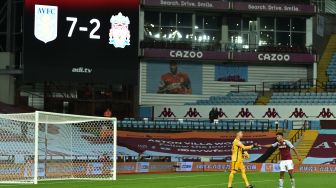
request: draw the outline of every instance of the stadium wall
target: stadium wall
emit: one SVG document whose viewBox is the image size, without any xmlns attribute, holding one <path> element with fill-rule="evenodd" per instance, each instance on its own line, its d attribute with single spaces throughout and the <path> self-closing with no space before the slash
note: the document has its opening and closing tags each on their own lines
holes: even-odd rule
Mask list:
<svg viewBox="0 0 336 188">
<path fill-rule="evenodd" d="M 262 65 L 260 66 L 256 65 L 252 65 L 248 67 L 249 71 L 248 72 L 249 81 L 252 83 L 269 82 L 290 81 L 296 81 L 302 79 L 307 79 L 308 77 L 308 66 L 300 65 L 293 66 L 285 65 Z"/>
<path fill-rule="evenodd" d="M 313 29 L 314 31 L 313 39 L 314 49 L 316 49 L 317 54 L 322 55 L 328 42 L 329 38 L 330 35 L 336 33 L 336 20 L 335 15 L 323 14 L 319 14 L 318 16 L 314 17 Z"/>
<path fill-rule="evenodd" d="M 198 94 L 166 94 L 148 93 L 148 84 L 153 81 L 157 83 L 156 88 L 159 84 L 160 78 L 154 78 L 158 81 L 154 81 L 152 78 L 148 78 L 148 66 L 151 66 L 149 61 L 144 60 L 140 64 L 140 90 L 139 101 L 140 105 L 155 105 L 159 104 L 166 105 L 181 105 L 190 102 L 194 102 L 197 100 L 206 99 L 211 96 L 225 95 L 231 91 L 237 91 L 237 85 L 245 85 L 245 90 L 250 91 L 254 91 L 254 84 L 259 88 L 256 89 L 262 89 L 262 82 L 273 82 L 284 81 L 284 77 L 288 81 L 296 81 L 301 79 L 305 80 L 310 78 L 309 66 L 303 65 L 297 65 L 293 66 L 289 65 L 274 64 L 270 65 L 264 65 L 250 64 L 252 65 L 241 64 L 247 68 L 247 82 L 224 82 L 215 80 L 215 74 L 216 64 L 196 61 L 192 62 L 196 67 L 196 65 L 201 67 L 201 71 L 199 77 L 202 78 L 197 86 L 200 87 Z M 169 65 L 167 61 L 161 61 L 167 63 L 167 68 L 166 72 L 169 72 Z M 190 81 L 195 84 L 195 79 Z"/>
<path fill-rule="evenodd" d="M 162 173 L 185 172 L 221 172 L 230 171 L 231 167 L 231 163 L 219 162 L 121 162 L 117 164 L 117 173 L 120 174 L 152 173 Z M 43 163 L 39 164 L 38 176 L 41 177 L 56 178 L 60 178 L 71 173 L 73 173 L 75 177 L 88 176 L 94 177 L 101 175 L 106 175 L 111 172 L 112 165 L 109 163 L 98 162 L 90 163 L 81 162 L 76 164 L 73 169 L 68 167 L 74 164 L 66 163 L 51 164 L 46 167 Z M 12 166 L 14 165 L 2 164 L 0 166 L 1 178 L 5 178 L 9 175 L 14 178 L 17 178 L 22 176 L 27 177 L 31 176 L 31 165 L 25 165 L 14 167 Z M 303 164 L 295 166 L 295 172 L 312 173 L 336 173 L 336 165 L 308 165 Z M 270 163 L 246 163 L 245 166 L 247 172 L 279 172 L 279 165 Z"/>
<path fill-rule="evenodd" d="M 0 101 L 1 101 L 8 104 L 14 104 L 15 88 L 15 78 L 12 76 L 8 74 L 0 74 L 0 87 L 1 85 L 0 94 Z M 0 55 L 0 71 L 3 70 L 9 70 L 13 68 L 14 55 L 10 53 L 5 52 L 1 52 Z"/>
<path fill-rule="evenodd" d="M 160 173 L 183 172 L 221 172 L 230 171 L 231 167 L 231 163 L 219 162 L 138 162 L 130 163 L 118 163 L 117 172 L 120 174 L 148 173 Z M 336 173 L 336 165 L 313 165 L 301 164 L 295 166 L 295 171 L 303 173 Z M 246 171 L 251 172 L 280 172 L 279 164 L 267 163 L 245 163 Z"/>
<path fill-rule="evenodd" d="M 154 107 L 154 118 L 163 118 L 162 112 L 166 109 L 170 108 L 172 113 L 174 113 L 175 117 L 172 116 L 164 118 L 182 119 L 186 118 L 195 119 L 208 119 L 208 114 L 214 106 L 224 113 L 219 119 L 251 119 L 292 120 L 331 120 L 335 120 L 336 117 L 333 114 L 336 110 L 335 106 L 309 105 L 311 106 L 289 105 L 267 106 L 254 105 L 238 106 L 226 106 L 220 105 L 216 106 L 208 105 L 183 106 L 163 105 L 158 105 Z M 323 108 L 325 110 L 330 110 L 330 114 L 323 112 Z M 190 107 L 193 110 L 190 114 Z"/>
<path fill-rule="evenodd" d="M 322 130 L 320 130 L 319 134 L 308 154 L 306 158 L 304 159 L 303 163 L 306 164 L 323 164 L 334 165 L 336 168 L 336 141 L 335 143 L 336 134 L 335 125 L 333 124 L 334 125 L 330 125 L 329 129 Z M 334 127 L 331 130 L 330 128 Z M 323 127 L 323 122 L 322 125 Z"/>
</svg>

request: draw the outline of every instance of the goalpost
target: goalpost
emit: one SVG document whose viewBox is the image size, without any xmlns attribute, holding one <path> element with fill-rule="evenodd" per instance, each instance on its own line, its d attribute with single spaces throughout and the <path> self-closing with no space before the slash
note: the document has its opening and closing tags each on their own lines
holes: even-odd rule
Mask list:
<svg viewBox="0 0 336 188">
<path fill-rule="evenodd" d="M 37 111 L 33 113 L 9 114 L 0 114 L 0 183 L 6 184 L 13 183 L 32 183 L 36 184 L 40 181 L 45 180 L 67 180 L 71 179 L 98 180 L 116 180 L 117 140 L 117 118 L 111 118 L 75 115 Z"/>
</svg>

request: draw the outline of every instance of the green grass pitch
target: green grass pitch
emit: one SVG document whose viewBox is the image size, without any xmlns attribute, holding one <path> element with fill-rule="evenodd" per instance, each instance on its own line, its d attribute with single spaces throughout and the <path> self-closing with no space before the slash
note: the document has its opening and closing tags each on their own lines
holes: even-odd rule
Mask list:
<svg viewBox="0 0 336 188">
<path fill-rule="evenodd" d="M 6 185 L 0 184 L 0 187 L 19 188 L 97 188 L 227 188 L 228 173 L 222 173 L 185 173 L 163 174 L 148 174 L 126 175 L 119 175 L 117 181 L 86 181 L 82 180 L 80 181 L 76 180 L 66 181 L 47 181 L 41 182 L 37 185 Z M 310 174 L 298 173 L 295 174 L 296 184 L 296 188 L 332 188 L 336 187 L 336 174 Z M 248 173 L 248 177 L 251 183 L 255 185 L 256 188 L 278 188 L 278 173 Z M 244 188 L 245 186 L 239 173 L 235 178 L 234 188 Z M 285 188 L 290 188 L 288 177 L 286 174 L 286 178 Z"/>
</svg>

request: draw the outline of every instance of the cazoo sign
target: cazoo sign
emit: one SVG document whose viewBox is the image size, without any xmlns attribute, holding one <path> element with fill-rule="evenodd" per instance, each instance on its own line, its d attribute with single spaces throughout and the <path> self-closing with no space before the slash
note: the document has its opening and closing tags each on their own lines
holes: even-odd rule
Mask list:
<svg viewBox="0 0 336 188">
<path fill-rule="evenodd" d="M 289 62 L 290 60 L 290 55 L 288 54 L 284 54 L 268 53 L 260 53 L 262 54 L 258 54 L 258 60 L 261 61 L 279 62 Z"/>
<path fill-rule="evenodd" d="M 171 56 L 169 57 L 176 58 L 193 59 L 202 59 L 203 57 L 203 52 L 199 51 L 195 51 L 181 50 L 171 50 L 169 54 Z"/>
</svg>

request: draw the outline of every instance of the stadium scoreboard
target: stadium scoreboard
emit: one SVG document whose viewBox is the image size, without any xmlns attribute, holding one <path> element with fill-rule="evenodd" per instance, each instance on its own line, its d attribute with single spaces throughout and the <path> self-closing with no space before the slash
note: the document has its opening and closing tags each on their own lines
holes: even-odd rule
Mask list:
<svg viewBox="0 0 336 188">
<path fill-rule="evenodd" d="M 30 81 L 43 81 L 47 80 L 56 81 L 102 82 L 120 82 L 118 83 L 130 82 L 134 83 L 137 79 L 136 73 L 139 64 L 138 60 L 139 26 L 139 0 L 63 0 L 25 0 L 24 27 L 24 47 L 23 51 L 24 71 L 25 80 Z"/>
</svg>

